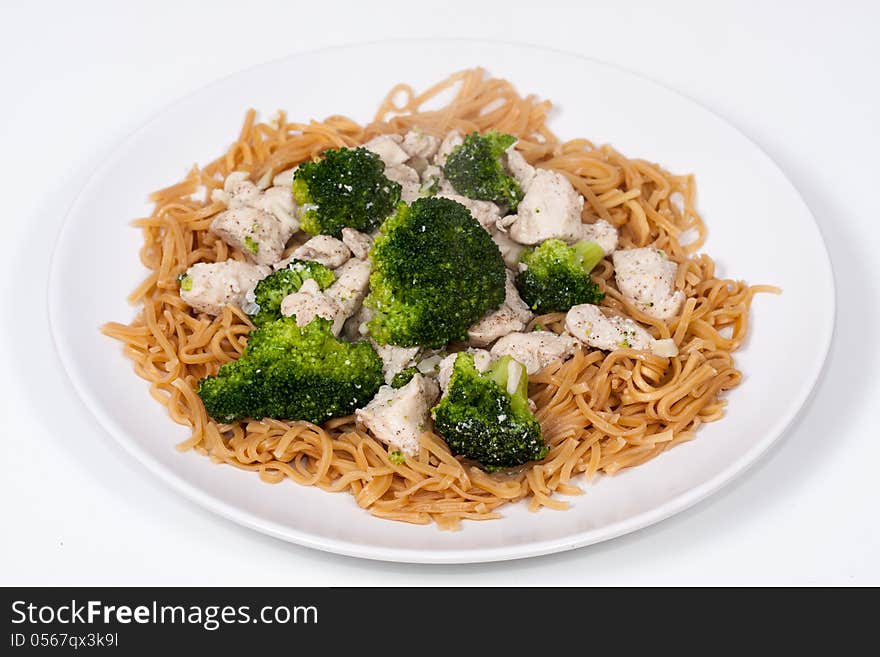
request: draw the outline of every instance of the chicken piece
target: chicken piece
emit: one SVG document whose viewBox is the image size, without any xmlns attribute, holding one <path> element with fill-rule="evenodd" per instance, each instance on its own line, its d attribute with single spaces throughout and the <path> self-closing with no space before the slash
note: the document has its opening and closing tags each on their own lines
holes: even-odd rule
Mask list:
<svg viewBox="0 0 880 657">
<path fill-rule="evenodd" d="M 558 335 L 549 331 L 534 331 L 526 333 L 512 333 L 499 339 L 492 348 L 490 352 L 494 359 L 507 355 L 526 366 L 527 375 L 537 374 L 555 360 L 567 358 L 573 354 L 580 344 L 578 340 L 567 334 Z"/>
<path fill-rule="evenodd" d="M 514 144 L 507 149 L 505 159 L 506 168 L 509 173 L 517 182 L 523 192 L 527 191 L 536 173 L 536 168 L 527 162 L 520 152 L 516 150 Z"/>
<path fill-rule="evenodd" d="M 348 247 L 340 240 L 327 235 L 316 235 L 297 248 L 292 253 L 291 258 L 296 259 L 314 261 L 332 269 L 340 267 L 348 261 L 352 254 Z M 281 268 L 281 262 L 275 268 Z"/>
<path fill-rule="evenodd" d="M 401 200 L 408 204 L 411 203 L 420 197 L 421 183 L 420 177 L 416 170 L 404 164 L 398 164 L 386 167 L 384 174 L 390 180 L 397 182 L 401 185 Z"/>
<path fill-rule="evenodd" d="M 519 272 L 520 257 L 525 247 L 511 239 L 507 231 L 501 230 L 496 227 L 490 231 L 493 240 L 499 249 L 506 266 L 515 272 Z"/>
<path fill-rule="evenodd" d="M 272 180 L 273 186 L 281 187 L 290 189 L 292 186 L 293 178 L 298 167 L 293 167 L 275 175 Z"/>
<path fill-rule="evenodd" d="M 475 200 L 457 194 L 445 192 L 440 192 L 437 196 L 455 201 L 467 207 L 471 214 L 480 224 L 485 230 L 491 230 L 501 217 L 500 209 L 497 205 L 489 201 Z"/>
<path fill-rule="evenodd" d="M 299 229 L 299 225 L 297 219 L 295 218 L 296 206 L 292 196 L 291 187 L 273 186 L 263 191 L 260 196 L 250 203 L 251 206 L 271 214 L 283 224 L 290 228 L 292 233 Z"/>
<path fill-rule="evenodd" d="M 582 224 L 582 231 L 580 239 L 596 242 L 603 250 L 606 256 L 614 252 L 617 247 L 618 241 L 618 229 L 604 219 L 599 219 L 595 223 L 589 224 Z"/>
<path fill-rule="evenodd" d="M 509 231 L 512 239 L 522 244 L 533 245 L 552 238 L 558 238 L 570 244 L 582 238 L 581 214 L 584 202 L 583 198 L 562 174 L 539 168 L 535 174 L 523 199 L 518 206 L 517 219 L 510 227 Z"/>
<path fill-rule="evenodd" d="M 428 184 L 436 181 L 439 189 L 440 183 L 443 179 L 442 169 L 435 165 L 427 165 L 420 173 L 421 182 Z"/>
<path fill-rule="evenodd" d="M 250 181 L 250 173 L 242 171 L 233 171 L 225 178 L 222 192 L 216 189 L 212 194 L 213 200 L 220 200 L 230 207 L 242 207 L 259 197 L 260 191 L 256 185 Z"/>
<path fill-rule="evenodd" d="M 565 323 L 567 331 L 577 339 L 595 348 L 607 351 L 628 348 L 643 350 L 648 350 L 652 348 L 653 338 L 647 331 L 631 319 L 617 316 L 606 316 L 597 306 L 590 304 L 582 304 L 571 308 L 567 313 Z"/>
<path fill-rule="evenodd" d="M 434 166 L 429 164 L 428 160 L 419 156 L 415 156 L 406 161 L 406 165 L 416 171 L 421 180 L 421 178 L 426 169 Z"/>
<path fill-rule="evenodd" d="M 389 385 L 381 386 L 375 397 L 364 408 L 355 410 L 355 415 L 358 421 L 368 428 L 377 439 L 400 451 L 407 456 L 414 457 L 419 453 L 419 436 L 430 428 L 430 410 L 437 398 L 438 392 L 436 385 L 433 381 L 420 374 L 415 376 L 404 386 L 396 390 Z"/>
<path fill-rule="evenodd" d="M 418 128 L 414 128 L 406 133 L 401 144 L 402 149 L 407 153 L 410 158 L 417 157 L 428 160 L 436 154 L 440 145 L 440 139 L 424 132 Z"/>
<path fill-rule="evenodd" d="M 230 245 L 240 250 L 251 260 L 260 265 L 269 265 L 278 261 L 283 253 L 285 246 L 293 231 L 289 229 L 270 213 L 250 206 L 243 206 L 221 212 L 215 216 L 210 225 L 210 230 Z"/>
<path fill-rule="evenodd" d="M 373 311 L 365 306 L 361 306 L 361 308 L 348 318 L 343 325 L 342 335 L 349 341 L 355 341 L 361 339 L 369 334 L 367 324 L 374 315 Z"/>
<path fill-rule="evenodd" d="M 346 320 L 357 312 L 361 307 L 369 286 L 369 279 L 371 271 L 371 265 L 369 261 L 351 259 L 335 271 L 337 278 L 324 292 L 325 296 L 338 307 L 338 311 L 334 317 L 333 334 L 339 335 Z"/>
<path fill-rule="evenodd" d="M 674 318 L 680 311 L 685 299 L 684 291 L 673 289 L 678 265 L 658 249 L 647 247 L 616 251 L 612 257 L 618 288 L 625 298 L 647 314 L 658 319 L 667 320 Z"/>
<path fill-rule="evenodd" d="M 212 191 L 212 199 L 226 204 L 227 210 L 216 215 L 209 229 L 232 246 L 241 250 L 249 258 L 259 264 L 272 264 L 280 258 L 289 239 L 300 228 L 295 216 L 296 207 L 290 188 L 274 187 L 262 191 L 250 180 L 247 172 L 236 171 L 229 174 L 224 181 L 224 189 Z"/>
<path fill-rule="evenodd" d="M 518 214 L 510 214 L 504 216 L 496 222 L 496 228 L 501 231 L 507 233 L 511 225 L 515 223 L 518 219 Z"/>
<path fill-rule="evenodd" d="M 306 326 L 317 317 L 333 321 L 340 314 L 340 308 L 336 302 L 321 292 L 317 282 L 313 279 L 306 279 L 298 291 L 286 296 L 282 301 L 280 310 L 283 316 L 295 316 L 297 326 Z"/>
<path fill-rule="evenodd" d="M 245 302 L 245 296 L 259 281 L 270 273 L 271 269 L 264 265 L 256 265 L 231 259 L 215 263 L 196 263 L 189 268 L 181 279 L 180 297 L 196 311 L 218 316 L 227 305 L 241 307 Z"/>
<path fill-rule="evenodd" d="M 505 301 L 499 309 L 488 314 L 467 330 L 470 344 L 480 347 L 489 345 L 497 339 L 514 332 L 522 331 L 534 315 L 527 305 L 521 299 L 515 286 L 513 273 L 508 270 L 505 288 Z"/>
<path fill-rule="evenodd" d="M 436 376 L 439 371 L 440 364 L 444 358 L 438 353 L 427 350 L 428 355 L 420 360 L 419 361 L 416 366 L 420 373 L 430 376 Z"/>
<path fill-rule="evenodd" d="M 491 201 L 479 201 L 456 194 L 437 194 L 442 198 L 447 198 L 460 203 L 470 211 L 473 218 L 477 220 L 484 229 L 490 230 L 501 217 L 501 210 Z"/>
<path fill-rule="evenodd" d="M 452 353 L 443 358 L 439 363 L 437 367 L 437 376 L 440 387 L 444 392 L 447 390 L 455 361 L 459 353 Z M 484 372 L 488 370 L 492 360 L 490 352 L 483 349 L 478 349 L 470 348 L 466 351 L 473 356 L 476 369 L 480 372 Z"/>
<path fill-rule="evenodd" d="M 501 218 L 500 208 L 494 202 L 472 199 L 458 194 L 447 180 L 441 179 L 438 192 L 436 196 L 442 198 L 446 198 L 455 201 L 468 208 L 472 215 L 481 225 L 486 230 L 491 231 Z"/>
<path fill-rule="evenodd" d="M 342 241 L 349 249 L 354 257 L 361 260 L 367 259 L 373 240 L 372 236 L 358 231 L 349 227 L 342 228 Z"/>
<path fill-rule="evenodd" d="M 386 176 L 388 168 L 405 163 L 410 157 L 404 149 L 400 145 L 403 139 L 400 135 L 394 134 L 384 134 L 375 137 L 364 144 L 363 147 L 379 155 L 386 167 Z"/>
<path fill-rule="evenodd" d="M 445 166 L 446 160 L 449 155 L 456 147 L 462 145 L 464 140 L 462 136 L 456 129 L 448 133 L 440 144 L 437 152 L 434 157 L 433 164 L 439 167 Z"/>
<path fill-rule="evenodd" d="M 414 347 L 406 348 L 393 345 L 380 345 L 371 340 L 374 349 L 383 362 L 383 371 L 385 378 L 385 382 L 390 385 L 396 375 L 412 365 L 414 360 L 420 349 L 418 346 Z"/>
</svg>

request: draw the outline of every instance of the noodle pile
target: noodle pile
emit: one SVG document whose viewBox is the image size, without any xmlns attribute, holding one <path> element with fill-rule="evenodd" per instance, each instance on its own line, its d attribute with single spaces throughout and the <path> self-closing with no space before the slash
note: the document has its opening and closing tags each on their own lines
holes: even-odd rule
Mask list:
<svg viewBox="0 0 880 657">
<path fill-rule="evenodd" d="M 695 208 L 694 177 L 674 175 L 645 160 L 627 158 L 608 146 L 597 147 L 583 138 L 561 143 L 545 123 L 551 103 L 518 95 L 511 84 L 477 69 L 461 71 L 418 95 L 409 85 L 396 85 L 385 98 L 373 122 L 364 127 L 340 115 L 306 123 L 289 122 L 282 111 L 269 123 L 255 123 L 255 111 L 249 110 L 238 138 L 223 156 L 204 167 L 194 167 L 182 182 L 153 193 L 153 215 L 133 222 L 144 231 L 140 260 L 152 272 L 129 297 L 143 308 L 130 324 L 107 323 L 102 331 L 121 341 L 139 376 L 149 381 L 151 395 L 166 407 L 173 420 L 191 428 L 191 437 L 177 447 L 181 450 L 194 449 L 218 462 L 257 472 L 264 481 L 274 483 L 289 479 L 331 491 L 349 491 L 359 505 L 378 517 L 421 524 L 433 521 L 443 528 L 457 528 L 461 519 L 497 519 L 501 505 L 528 497 L 530 508 L 567 508 L 558 496 L 582 493 L 574 478 L 584 472 L 588 478 L 643 463 L 673 446 L 693 438 L 699 425 L 722 418 L 726 402 L 720 396 L 742 381 L 732 355 L 746 337 L 752 295 L 777 289 L 717 278 L 713 261 L 707 255 L 694 255 L 705 239 L 705 226 Z M 668 324 L 644 314 L 618 293 L 609 259 L 602 260 L 592 274 L 607 294 L 602 305 L 641 322 L 657 338 L 674 338 L 680 355 L 669 359 L 626 348 L 609 353 L 583 348 L 567 361 L 555 363 L 530 379 L 530 390 L 550 453 L 539 463 L 492 475 L 453 457 L 442 439 L 431 433 L 422 435 L 420 455 L 399 465 L 390 462 L 387 447 L 356 426 L 353 417 L 332 419 L 320 426 L 300 421 L 261 420 L 225 425 L 209 419 L 195 390 L 199 380 L 241 354 L 252 326 L 243 312 L 228 306 L 219 317 L 194 316 L 178 294 L 178 276 L 194 263 L 245 258 L 207 230 L 214 215 L 226 207 L 209 199 L 230 171 L 244 170 L 258 181 L 316 156 L 328 148 L 358 145 L 381 133 L 405 133 L 414 126 L 441 138 L 452 128 L 463 133 L 493 129 L 519 137 L 518 148 L 530 163 L 563 173 L 585 198 L 584 221 L 603 218 L 620 228 L 620 248 L 654 245 L 679 264 L 676 286 L 688 296 L 681 315 Z M 563 331 L 564 313 L 535 317 L 546 330 Z M 440 95 L 453 96 L 449 103 L 437 108 Z"/>
</svg>

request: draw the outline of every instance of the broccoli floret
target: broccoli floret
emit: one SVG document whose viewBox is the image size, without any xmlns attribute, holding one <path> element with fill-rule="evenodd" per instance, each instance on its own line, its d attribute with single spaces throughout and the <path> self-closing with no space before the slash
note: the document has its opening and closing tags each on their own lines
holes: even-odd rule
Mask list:
<svg viewBox="0 0 880 657">
<path fill-rule="evenodd" d="M 440 347 L 452 340 L 463 339 L 469 327 L 488 312 L 499 307 L 505 298 L 505 266 L 497 245 L 463 205 L 445 198 L 420 198 L 409 207 L 401 204 L 397 213 L 385 221 L 371 251 L 373 270 L 370 279 L 371 291 L 363 304 L 375 312 L 368 325 L 372 337 L 380 344 Z"/>
<path fill-rule="evenodd" d="M 401 185 L 388 179 L 384 174 L 385 165 L 379 156 L 363 147 L 353 149 L 343 148 L 324 151 L 322 160 L 301 164 L 295 172 L 292 187 L 294 200 L 305 209 L 301 217 L 301 229 L 311 234 L 325 234 L 339 237 L 343 227 L 351 227 L 363 232 L 371 232 L 394 211 L 401 195 Z"/>
<path fill-rule="evenodd" d="M 401 465 L 405 463 L 405 457 L 401 451 L 396 450 L 389 453 L 389 459 L 393 464 Z"/>
<path fill-rule="evenodd" d="M 605 295 L 590 278 L 589 273 L 603 257 L 604 253 L 599 245 L 591 241 L 581 241 L 570 247 L 558 239 L 549 239 L 533 250 L 524 251 L 521 260 L 528 269 L 519 273 L 516 279 L 516 285 L 523 300 L 537 313 L 566 312 L 573 306 L 587 303 L 598 304 Z"/>
<path fill-rule="evenodd" d="M 338 340 L 331 332 L 331 322 L 318 317 L 305 327 L 298 327 L 294 317 L 282 317 L 251 332 L 245 351 L 238 360 L 222 365 L 217 376 L 209 376 L 199 381 L 198 392 L 209 415 L 219 421 L 228 423 L 245 418 L 259 419 L 264 417 L 320 423 L 330 418 L 348 415 L 356 408 L 362 407 L 373 397 L 384 382 L 381 360 L 367 341 L 349 343 Z"/>
<path fill-rule="evenodd" d="M 285 297 L 299 290 L 305 280 L 314 279 L 322 291 L 334 282 L 335 276 L 333 272 L 325 266 L 317 262 L 294 259 L 285 268 L 277 271 L 258 282 L 254 290 L 254 302 L 259 306 L 259 310 L 251 316 L 251 321 L 258 327 L 281 317 L 281 303 Z"/>
<path fill-rule="evenodd" d="M 419 371 L 417 367 L 411 366 L 397 373 L 393 378 L 391 384 L 392 388 L 399 389 L 406 385 Z"/>
<path fill-rule="evenodd" d="M 529 409 L 527 392 L 528 380 L 525 367 L 508 356 L 501 357 L 486 373 L 480 374 L 476 368 L 472 354 L 462 352 L 456 358 L 446 395 L 434 409 L 435 430 L 447 442 L 453 454 L 465 456 L 476 461 L 486 470 L 493 471 L 544 458 L 548 450 L 543 440 L 540 425 Z M 512 394 L 507 390 L 512 377 L 519 377 Z"/>
<path fill-rule="evenodd" d="M 469 198 L 494 202 L 514 210 L 523 197 L 522 191 L 514 178 L 506 174 L 500 159 L 506 149 L 516 142 L 516 137 L 491 131 L 481 135 L 476 132 L 469 134 L 460 146 L 456 147 L 447 158 L 443 171 L 446 177 L 457 192 Z"/>
</svg>

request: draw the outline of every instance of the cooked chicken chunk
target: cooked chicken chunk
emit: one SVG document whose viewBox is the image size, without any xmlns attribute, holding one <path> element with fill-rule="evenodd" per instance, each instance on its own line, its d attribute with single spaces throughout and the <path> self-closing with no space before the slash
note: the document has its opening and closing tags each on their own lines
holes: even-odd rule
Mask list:
<svg viewBox="0 0 880 657">
<path fill-rule="evenodd" d="M 556 360 L 566 358 L 572 355 L 579 345 L 579 341 L 571 336 L 566 334 L 559 335 L 548 331 L 534 331 L 526 333 L 512 333 L 499 339 L 491 349 L 491 355 L 496 359 L 507 354 L 524 365 L 529 375 L 535 374 L 543 369 Z"/>
<path fill-rule="evenodd" d="M 515 272 L 519 272 L 520 257 L 525 247 L 522 245 L 512 240 L 507 232 L 494 227 L 490 232 L 493 240 L 498 247 L 504 260 L 506 266 Z"/>
<path fill-rule="evenodd" d="M 448 156 L 456 147 L 462 145 L 464 140 L 462 136 L 456 129 L 447 134 L 441 143 L 435 156 L 433 162 L 434 165 L 441 167 L 445 166 L 446 160 Z"/>
<path fill-rule="evenodd" d="M 438 353 L 427 350 L 427 355 L 419 360 L 416 367 L 423 374 L 431 376 L 438 376 L 440 364 L 444 357 Z"/>
<path fill-rule="evenodd" d="M 357 312 L 361 307 L 369 286 L 369 279 L 371 271 L 370 261 L 351 259 L 335 271 L 337 278 L 323 293 L 339 308 L 334 320 L 333 331 L 335 335 L 339 335 L 346 320 Z"/>
<path fill-rule="evenodd" d="M 406 133 L 401 144 L 402 149 L 408 154 L 410 158 L 417 157 L 422 158 L 427 160 L 431 158 L 437 153 L 440 143 L 438 138 L 428 134 L 417 128 L 414 128 Z"/>
<path fill-rule="evenodd" d="M 624 296 L 646 314 L 661 320 L 669 320 L 676 316 L 680 311 L 685 299 L 683 291 L 674 291 L 674 283 L 677 271 L 677 264 L 667 258 L 663 252 L 654 248 L 647 247 L 616 251 L 612 256 L 618 288 Z"/>
<path fill-rule="evenodd" d="M 436 195 L 442 198 L 447 198 L 462 204 L 466 208 L 471 211 L 471 215 L 478 221 L 483 228 L 490 230 L 501 217 L 501 212 L 495 204 L 490 201 L 477 201 L 471 198 L 457 194 L 451 194 L 447 192 L 442 192 Z"/>
<path fill-rule="evenodd" d="M 506 167 L 510 175 L 516 180 L 523 192 L 527 191 L 535 175 L 536 171 L 535 167 L 528 163 L 519 151 L 515 150 L 515 145 L 513 145 L 506 150 Z"/>
<path fill-rule="evenodd" d="M 360 306 L 362 307 L 346 320 L 343 327 L 342 335 L 347 339 L 351 341 L 359 340 L 368 334 L 367 324 L 373 316 L 373 311 L 365 306 Z"/>
<path fill-rule="evenodd" d="M 535 174 L 523 199 L 518 206 L 517 219 L 510 227 L 509 231 L 512 239 L 522 244 L 533 245 L 551 238 L 558 238 L 570 243 L 580 240 L 582 233 L 581 213 L 583 208 L 584 200 L 567 179 L 560 173 L 539 169 Z"/>
<path fill-rule="evenodd" d="M 280 221 L 291 229 L 291 233 L 295 232 L 299 228 L 298 223 L 295 217 L 296 205 L 293 199 L 290 186 L 273 186 L 266 189 L 255 199 L 248 204 L 251 206 L 269 213 L 276 217 Z"/>
<path fill-rule="evenodd" d="M 250 181 L 250 173 L 242 171 L 233 171 L 225 178 L 222 190 L 216 189 L 211 192 L 212 200 L 221 202 L 230 207 L 241 207 L 256 199 L 260 195 L 260 191 L 256 185 Z"/>
<path fill-rule="evenodd" d="M 582 231 L 580 239 L 596 242 L 603 250 L 606 256 L 614 252 L 617 247 L 618 241 L 618 230 L 611 224 L 603 219 L 599 219 L 595 223 L 589 224 L 582 224 Z"/>
<path fill-rule="evenodd" d="M 505 301 L 499 309 L 488 314 L 468 329 L 469 342 L 476 346 L 487 346 L 499 338 L 514 332 L 522 331 L 531 319 L 533 315 L 528 306 L 522 301 L 514 284 L 514 275 L 508 270 L 505 288 Z"/>
<path fill-rule="evenodd" d="M 214 263 L 196 263 L 189 268 L 181 281 L 180 296 L 189 305 L 197 311 L 213 315 L 219 315 L 227 305 L 240 307 L 244 304 L 246 293 L 254 287 L 256 283 L 270 273 L 271 269 L 264 265 L 256 265 L 229 259 L 225 261 Z"/>
<path fill-rule="evenodd" d="M 263 191 L 250 181 L 246 172 L 232 172 L 226 177 L 223 190 L 214 190 L 211 197 L 226 204 L 228 209 L 215 217 L 210 226 L 210 230 L 232 246 L 239 249 L 258 264 L 272 264 L 278 260 L 292 234 L 298 230 L 299 225 L 294 216 L 295 204 L 289 187 L 272 187 Z"/>
<path fill-rule="evenodd" d="M 332 331 L 335 335 L 339 335 L 347 319 L 356 313 L 360 308 L 368 287 L 370 268 L 369 262 L 358 260 L 350 260 L 336 271 L 337 279 L 322 293 L 315 279 L 306 279 L 298 291 L 285 297 L 281 305 L 281 314 L 287 316 L 295 315 L 299 326 L 307 325 L 317 316 L 333 321 Z"/>
<path fill-rule="evenodd" d="M 342 228 L 342 241 L 349 249 L 354 257 L 361 260 L 367 259 L 373 241 L 373 237 L 349 227 Z"/>
<path fill-rule="evenodd" d="M 438 375 L 438 382 L 441 389 L 445 392 L 448 387 L 455 361 L 459 353 L 452 353 L 442 359 L 437 367 Z M 483 349 L 476 349 L 470 348 L 466 351 L 473 356 L 476 369 L 480 372 L 484 372 L 488 370 L 492 360 L 490 352 Z"/>
<path fill-rule="evenodd" d="M 278 187 L 291 188 L 295 173 L 298 167 L 293 167 L 275 175 L 272 180 L 272 185 Z"/>
<path fill-rule="evenodd" d="M 314 261 L 332 269 L 336 269 L 348 261 L 352 254 L 348 247 L 340 240 L 327 235 L 316 235 L 294 250 L 290 259 Z M 283 261 L 276 265 L 276 269 L 284 267 L 287 263 Z"/>
<path fill-rule="evenodd" d="M 421 181 L 425 184 L 429 184 L 435 181 L 439 188 L 440 183 L 443 179 L 443 173 L 441 168 L 435 165 L 427 165 L 420 173 Z"/>
<path fill-rule="evenodd" d="M 397 182 L 401 185 L 401 200 L 408 204 L 411 203 L 420 197 L 421 181 L 419 175 L 416 170 L 404 164 L 398 164 L 386 167 L 385 176 L 390 180 Z"/>
<path fill-rule="evenodd" d="M 399 450 L 408 456 L 416 456 L 419 451 L 419 436 L 430 428 L 430 409 L 436 400 L 438 391 L 433 381 L 421 375 L 416 375 L 404 386 L 396 390 L 389 385 L 382 386 L 373 399 L 363 408 L 355 411 L 356 419 L 367 427 L 377 439 Z"/>
<path fill-rule="evenodd" d="M 374 349 L 383 362 L 383 373 L 385 377 L 385 382 L 390 385 L 395 376 L 413 364 L 413 362 L 420 349 L 418 346 L 414 347 L 406 348 L 393 345 L 380 345 L 372 342 Z"/>
<path fill-rule="evenodd" d="M 484 229 L 491 231 L 501 217 L 501 213 L 499 207 L 494 203 L 487 201 L 471 199 L 456 193 L 450 184 L 445 180 L 440 183 L 440 190 L 436 195 L 437 197 L 450 199 L 459 203 L 467 208 Z"/>
<path fill-rule="evenodd" d="M 306 279 L 298 291 L 287 296 L 281 302 L 281 314 L 285 316 L 295 316 L 297 326 L 306 326 L 318 317 L 333 321 L 340 313 L 340 308 L 337 303 L 322 292 L 314 279 Z"/>
<path fill-rule="evenodd" d="M 606 316 L 597 306 L 590 304 L 582 304 L 571 308 L 567 313 L 565 322 L 566 328 L 575 338 L 595 348 L 608 351 L 626 348 L 645 350 L 651 349 L 654 339 L 647 331 L 631 319 L 615 316 Z"/>
<path fill-rule="evenodd" d="M 270 213 L 249 206 L 225 210 L 216 215 L 210 225 L 210 230 L 230 245 L 242 251 L 248 258 L 261 265 L 269 265 L 278 261 L 284 250 L 286 243 L 293 231 L 289 230 Z"/>
<path fill-rule="evenodd" d="M 364 144 L 363 147 L 377 154 L 384 162 L 386 169 L 406 162 L 410 157 L 404 149 L 400 145 L 403 139 L 400 135 L 394 134 L 383 134 L 375 137 Z"/>
</svg>

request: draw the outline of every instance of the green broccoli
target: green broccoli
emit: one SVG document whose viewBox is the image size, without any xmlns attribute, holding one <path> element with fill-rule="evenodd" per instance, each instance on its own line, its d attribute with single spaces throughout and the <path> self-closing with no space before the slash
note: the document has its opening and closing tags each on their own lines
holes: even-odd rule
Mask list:
<svg viewBox="0 0 880 657">
<path fill-rule="evenodd" d="M 318 262 L 299 260 L 292 260 L 286 268 L 277 271 L 258 282 L 254 290 L 254 299 L 259 308 L 251 317 L 251 321 L 258 327 L 281 317 L 281 303 L 286 296 L 299 290 L 305 280 L 313 278 L 321 289 L 325 289 L 335 281 L 335 275 L 331 270 Z"/>
<path fill-rule="evenodd" d="M 528 269 L 519 273 L 516 279 L 516 285 L 523 300 L 537 313 L 566 312 L 573 306 L 586 303 L 597 304 L 605 297 L 598 285 L 591 280 L 589 273 L 604 256 L 604 252 L 599 245 L 591 241 L 581 241 L 570 247 L 558 239 L 549 239 L 533 250 L 524 251 L 521 260 Z"/>
<path fill-rule="evenodd" d="M 417 367 L 411 366 L 397 373 L 393 378 L 391 385 L 393 388 L 398 389 L 406 385 L 416 375 L 420 373 Z"/>
<path fill-rule="evenodd" d="M 548 449 L 543 440 L 540 425 L 530 410 L 528 403 L 528 379 L 525 367 L 507 355 L 497 360 L 487 372 L 480 374 L 476 368 L 472 354 L 463 351 L 456 358 L 446 395 L 433 410 L 435 429 L 445 440 L 453 453 L 473 459 L 489 472 L 524 464 L 529 461 L 542 459 L 547 453 Z M 512 377 L 519 377 L 513 393 L 507 392 Z"/>
<path fill-rule="evenodd" d="M 398 450 L 396 450 L 389 453 L 389 460 L 393 463 L 397 465 L 402 465 L 406 463 L 406 459 L 402 452 Z"/>
<path fill-rule="evenodd" d="M 342 229 L 347 226 L 365 232 L 371 232 L 389 215 L 393 213 L 400 198 L 401 185 L 384 176 L 384 163 L 378 155 L 360 146 L 354 149 L 343 148 L 324 151 L 322 160 L 301 164 L 295 172 L 292 187 L 294 200 L 305 209 L 301 217 L 301 229 L 310 234 L 325 234 L 339 237 Z"/>
<path fill-rule="evenodd" d="M 443 171 L 446 177 L 457 192 L 469 198 L 488 201 L 503 205 L 514 211 L 524 196 L 516 180 L 505 172 L 500 159 L 506 149 L 516 143 L 516 137 L 491 131 L 481 135 L 476 132 L 469 134 L 460 146 L 456 147 L 447 158 Z"/>
<path fill-rule="evenodd" d="M 246 418 L 270 418 L 307 421 L 319 423 L 333 417 L 345 416 L 368 402 L 384 382 L 381 360 L 368 342 L 347 343 L 339 340 L 331 333 L 331 322 L 318 317 L 305 327 L 298 327 L 294 317 L 282 317 L 251 332 L 244 352 L 238 360 L 222 365 L 217 376 L 208 376 L 199 382 L 198 391 L 208 414 L 216 420 L 227 423 Z"/>
<path fill-rule="evenodd" d="M 499 307 L 505 299 L 505 266 L 497 245 L 463 205 L 448 198 L 419 198 L 410 206 L 400 205 L 397 213 L 384 222 L 371 250 L 373 269 L 370 279 L 371 291 L 363 304 L 375 312 L 367 326 L 372 336 L 380 344 L 440 347 L 452 340 L 463 339 L 469 327 L 487 313 Z"/>
</svg>

